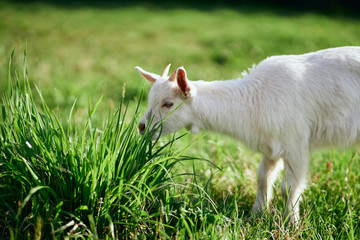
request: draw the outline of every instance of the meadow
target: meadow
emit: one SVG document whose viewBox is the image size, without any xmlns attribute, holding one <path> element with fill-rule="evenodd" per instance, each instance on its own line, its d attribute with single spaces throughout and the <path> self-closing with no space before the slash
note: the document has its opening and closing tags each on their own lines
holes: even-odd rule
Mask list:
<svg viewBox="0 0 360 240">
<path fill-rule="evenodd" d="M 189 79 L 217 80 L 238 78 L 242 72 L 268 56 L 286 54 L 298 54 L 333 47 L 359 44 L 360 20 L 357 16 L 251 5 L 208 4 L 136 2 L 89 4 L 84 1 L 69 3 L 43 1 L 26 3 L 0 2 L 0 90 L 1 96 L 0 151 L 0 239 L 250 239 L 360 239 L 360 156 L 356 149 L 341 151 L 334 149 L 316 152 L 312 156 L 308 187 L 304 194 L 301 209 L 302 219 L 297 230 L 287 223 L 283 216 L 285 202 L 281 197 L 278 180 L 276 185 L 273 206 L 262 215 L 251 220 L 251 209 L 256 193 L 256 172 L 261 156 L 248 150 L 237 141 L 219 134 L 202 132 L 193 136 L 185 131 L 152 142 L 149 135 L 139 136 L 136 125 L 147 106 L 147 94 L 151 86 L 133 68 L 138 65 L 151 72 L 160 73 L 168 63 L 172 63 L 172 70 L 185 65 Z"/>
</svg>

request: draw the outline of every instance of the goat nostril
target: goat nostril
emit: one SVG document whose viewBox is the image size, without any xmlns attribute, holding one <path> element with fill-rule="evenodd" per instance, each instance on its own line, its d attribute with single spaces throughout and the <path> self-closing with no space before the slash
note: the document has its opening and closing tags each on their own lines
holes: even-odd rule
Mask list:
<svg viewBox="0 0 360 240">
<path fill-rule="evenodd" d="M 144 123 L 140 123 L 139 126 L 139 131 L 142 135 L 144 133 L 145 129 L 145 124 Z"/>
</svg>

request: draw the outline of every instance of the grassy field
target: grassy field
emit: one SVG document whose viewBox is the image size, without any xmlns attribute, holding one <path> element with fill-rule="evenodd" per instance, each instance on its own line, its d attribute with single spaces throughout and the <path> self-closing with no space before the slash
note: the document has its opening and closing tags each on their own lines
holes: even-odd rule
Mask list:
<svg viewBox="0 0 360 240">
<path fill-rule="evenodd" d="M 0 239 L 56 239 L 60 238 L 127 239 L 139 238 L 210 239 L 360 239 L 360 155 L 355 149 L 342 152 L 335 150 L 313 153 L 308 186 L 301 205 L 302 221 L 297 230 L 287 225 L 282 215 L 285 203 L 280 197 L 278 181 L 272 208 L 262 216 L 250 221 L 251 209 L 256 193 L 256 171 L 261 155 L 249 151 L 233 139 L 213 133 L 188 134 L 178 139 L 184 132 L 161 139 L 155 143 L 137 133 L 136 126 L 141 114 L 145 111 L 147 93 L 150 87 L 133 68 L 137 65 L 159 74 L 168 63 L 172 63 L 173 68 L 185 65 L 190 79 L 211 80 L 237 78 L 240 73 L 268 56 L 284 54 L 295 54 L 346 45 L 360 45 L 360 19 L 353 16 L 322 14 L 316 12 L 266 8 L 247 5 L 230 6 L 210 4 L 206 6 L 185 4 L 175 5 L 144 2 L 137 4 L 60 4 L 33 3 L 27 4 L 0 2 L 0 88 L 2 103 L 0 134 Z M 9 61 L 15 47 L 11 65 L 9 71 Z"/>
</svg>

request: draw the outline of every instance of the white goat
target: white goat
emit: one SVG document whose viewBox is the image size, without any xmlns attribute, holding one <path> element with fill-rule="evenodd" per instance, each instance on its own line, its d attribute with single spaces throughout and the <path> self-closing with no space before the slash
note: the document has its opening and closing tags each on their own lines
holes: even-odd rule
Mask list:
<svg viewBox="0 0 360 240">
<path fill-rule="evenodd" d="M 263 158 L 258 170 L 258 192 L 253 208 L 253 213 L 258 213 L 267 206 L 272 197 L 272 187 L 278 171 L 276 171 L 280 159 L 284 160 L 284 175 L 281 186 L 282 194 L 287 197 L 286 216 L 290 214 L 291 220 L 296 223 L 299 219 L 299 201 L 305 186 L 309 163 L 309 151 L 322 147 L 347 147 L 360 143 L 360 47 L 341 47 L 314 52 L 301 55 L 291 55 L 270 57 L 260 63 L 255 67 L 242 79 L 223 81 L 189 81 L 184 67 L 179 68 L 168 78 L 169 64 L 161 76 L 144 71 L 139 67 L 135 68 L 148 80 L 153 83 L 149 96 L 149 108 L 139 124 L 140 133 L 143 134 L 151 114 L 154 118 L 151 126 L 167 117 L 162 129 L 162 135 L 176 131 L 184 127 L 190 127 L 195 133 L 200 129 L 211 130 L 229 135 L 240 140 L 253 150 L 263 153 Z M 155 133 L 154 138 L 158 137 L 159 131 Z M 181 104 L 178 110 L 172 111 Z"/>
</svg>

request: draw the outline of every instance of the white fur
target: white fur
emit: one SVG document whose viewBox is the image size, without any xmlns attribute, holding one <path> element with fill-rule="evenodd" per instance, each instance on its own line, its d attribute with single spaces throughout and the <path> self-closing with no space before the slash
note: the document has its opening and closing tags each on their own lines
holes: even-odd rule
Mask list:
<svg viewBox="0 0 360 240">
<path fill-rule="evenodd" d="M 211 82 L 186 80 L 187 85 L 190 89 L 189 94 L 185 94 L 179 82 L 180 73 L 186 73 L 182 67 L 177 70 L 175 80 L 168 80 L 167 76 L 154 76 L 154 84 L 149 95 L 149 108 L 139 124 L 144 126 L 147 124 L 150 110 L 154 117 L 153 124 L 167 117 L 178 105 L 183 104 L 167 118 L 163 125 L 162 134 L 170 133 L 185 127 L 189 127 L 195 131 L 199 129 L 211 130 L 229 135 L 238 139 L 252 149 L 263 153 L 264 157 L 258 170 L 258 191 L 253 210 L 256 214 L 267 206 L 272 196 L 271 189 L 275 180 L 280 158 L 284 160 L 285 172 L 281 187 L 283 195 L 288 197 L 286 215 L 290 214 L 291 218 L 295 222 L 299 220 L 299 203 L 301 195 L 305 186 L 309 163 L 309 151 L 317 148 L 329 146 L 347 147 L 360 143 L 360 47 L 341 47 L 300 55 L 291 55 L 270 57 L 260 63 L 241 79 Z M 163 107 L 164 102 L 170 102 L 174 104 L 171 108 Z M 143 75 L 148 73 L 138 68 Z"/>
</svg>

